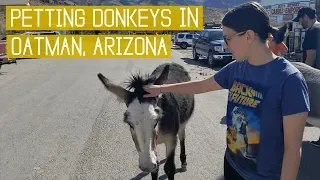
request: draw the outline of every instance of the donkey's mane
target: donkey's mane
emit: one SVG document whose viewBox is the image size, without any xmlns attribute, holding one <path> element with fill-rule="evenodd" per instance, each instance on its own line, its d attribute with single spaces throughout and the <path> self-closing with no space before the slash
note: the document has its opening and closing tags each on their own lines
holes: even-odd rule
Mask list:
<svg viewBox="0 0 320 180">
<path fill-rule="evenodd" d="M 156 78 L 156 77 L 149 75 L 151 74 L 145 74 L 143 75 L 139 72 L 135 74 L 131 74 L 131 77 L 125 82 L 126 86 L 126 90 L 127 88 L 130 92 L 132 89 L 134 96 L 136 96 L 139 100 L 140 102 L 144 100 L 142 99 L 147 99 L 142 97 L 144 96 L 142 95 L 149 94 L 144 90 L 144 86 L 149 84 L 153 84 L 155 82 Z"/>
</svg>

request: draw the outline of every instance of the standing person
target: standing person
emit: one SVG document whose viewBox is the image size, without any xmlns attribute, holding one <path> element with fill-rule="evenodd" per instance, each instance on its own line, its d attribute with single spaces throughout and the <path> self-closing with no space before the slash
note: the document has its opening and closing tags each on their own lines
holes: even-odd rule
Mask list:
<svg viewBox="0 0 320 180">
<path fill-rule="evenodd" d="M 308 29 L 305 34 L 305 38 L 302 45 L 303 51 L 303 57 L 302 62 L 303 62 L 315 68 L 320 69 L 320 23 L 317 21 L 316 16 L 316 10 L 310 7 L 302 7 L 298 12 L 298 16 L 291 21 L 298 22 L 299 22 L 304 29 Z M 311 141 L 311 144 L 317 147 L 320 147 L 320 138 L 316 141 Z"/>
<path fill-rule="evenodd" d="M 299 22 L 304 29 L 308 29 L 305 34 L 305 37 L 302 46 L 303 51 L 303 55 L 302 62 L 303 62 L 315 68 L 320 69 L 320 54 L 316 52 L 319 51 L 320 45 L 320 23 L 317 21 L 316 16 L 316 10 L 310 7 L 302 7 L 298 12 L 297 17 L 292 20 L 294 22 Z"/>
<path fill-rule="evenodd" d="M 163 93 L 196 94 L 225 89 L 229 90 L 226 118 L 227 122 L 227 146 L 224 157 L 224 175 L 226 180 L 268 180 L 272 179 L 293 180 L 297 178 L 301 158 L 300 151 L 304 129 L 309 110 L 309 98 L 307 85 L 302 73 L 287 60 L 272 53 L 266 41 L 272 30 L 267 13 L 261 5 L 255 2 L 251 2 L 236 7 L 225 15 L 222 21 L 225 43 L 226 47 L 232 52 L 236 59 L 221 69 L 212 77 L 202 80 L 196 80 L 182 83 L 146 86 L 144 97 L 153 97 Z M 243 134 L 239 129 L 244 117 L 246 118 L 246 138 Z M 243 139 L 247 139 L 248 145 L 248 150 Z"/>
</svg>

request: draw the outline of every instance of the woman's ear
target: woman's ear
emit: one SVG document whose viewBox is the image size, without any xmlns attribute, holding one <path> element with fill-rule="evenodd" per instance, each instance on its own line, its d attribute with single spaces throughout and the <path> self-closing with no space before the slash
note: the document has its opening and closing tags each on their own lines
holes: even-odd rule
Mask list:
<svg viewBox="0 0 320 180">
<path fill-rule="evenodd" d="M 248 30 L 245 35 L 248 37 L 246 37 L 248 42 L 249 42 L 251 45 L 252 41 L 253 43 L 256 38 L 256 35 L 254 31 L 250 30 Z"/>
</svg>

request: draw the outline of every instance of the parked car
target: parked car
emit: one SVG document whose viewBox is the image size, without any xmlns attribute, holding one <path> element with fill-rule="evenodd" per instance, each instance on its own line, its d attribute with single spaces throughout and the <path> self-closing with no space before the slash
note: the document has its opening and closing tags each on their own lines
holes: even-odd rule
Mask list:
<svg viewBox="0 0 320 180">
<path fill-rule="evenodd" d="M 185 49 L 189 48 L 187 47 L 192 47 L 192 43 L 193 39 L 196 35 L 195 33 L 177 33 L 175 37 L 174 45 L 180 46 L 180 48 Z"/>
<path fill-rule="evenodd" d="M 194 38 L 192 44 L 192 48 L 193 60 L 197 60 L 202 56 L 206 57 L 206 58 L 205 62 L 211 67 L 215 65 L 219 62 L 225 62 L 229 63 L 235 59 L 232 54 L 231 52 L 224 48 L 224 45 L 223 30 L 219 28 L 216 28 L 212 29 L 205 29 L 201 32 L 199 37 L 198 38 Z"/>
<path fill-rule="evenodd" d="M 38 32 L 26 32 L 22 34 L 24 35 L 60 35 L 60 33 L 56 31 L 40 31 Z"/>
</svg>

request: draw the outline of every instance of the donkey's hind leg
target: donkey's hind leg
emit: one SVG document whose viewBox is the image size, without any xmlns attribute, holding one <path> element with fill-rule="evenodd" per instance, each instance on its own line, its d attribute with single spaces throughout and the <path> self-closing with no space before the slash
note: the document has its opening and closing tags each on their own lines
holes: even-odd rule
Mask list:
<svg viewBox="0 0 320 180">
<path fill-rule="evenodd" d="M 185 148 L 185 126 L 182 126 L 181 129 L 178 134 L 179 135 L 180 147 L 180 154 L 181 168 L 182 172 L 185 172 L 187 169 L 186 155 Z"/>
<path fill-rule="evenodd" d="M 175 151 L 177 144 L 177 136 L 174 136 L 167 141 L 165 145 L 166 147 L 166 162 L 164 166 L 164 170 L 168 178 L 168 180 L 174 180 L 174 177 L 176 169 L 175 162 L 174 163 L 175 155 Z"/>
</svg>

